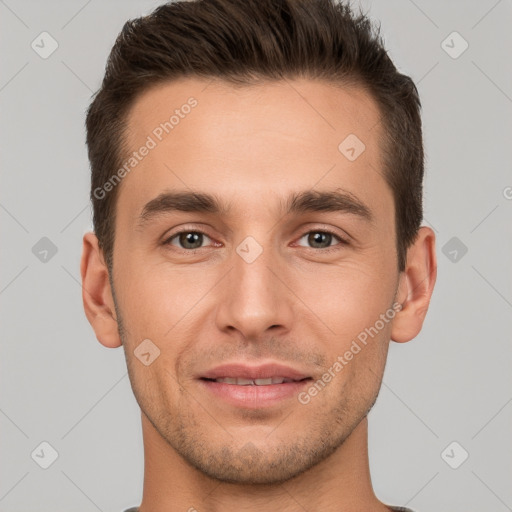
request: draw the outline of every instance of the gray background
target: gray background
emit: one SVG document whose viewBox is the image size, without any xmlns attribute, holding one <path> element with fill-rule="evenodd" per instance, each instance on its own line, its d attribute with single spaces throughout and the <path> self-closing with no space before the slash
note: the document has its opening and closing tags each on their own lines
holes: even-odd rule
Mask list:
<svg viewBox="0 0 512 512">
<path fill-rule="evenodd" d="M 84 142 L 84 112 L 101 79 L 107 54 L 126 19 L 149 13 L 159 1 L 38 1 L 0 0 L 1 73 L 0 82 L 2 185 L 0 189 L 1 257 L 0 293 L 2 334 L 0 419 L 1 441 L 0 511 L 118 511 L 141 502 L 143 473 L 143 456 L 139 409 L 130 389 L 122 348 L 108 350 L 98 343 L 82 309 L 79 267 L 82 234 L 91 228 L 88 163 Z M 416 81 L 422 98 L 426 157 L 425 220 L 437 233 L 439 269 L 438 281 L 423 332 L 410 344 L 392 344 L 380 397 L 370 416 L 370 452 L 372 477 L 377 495 L 385 502 L 409 506 L 421 512 L 471 512 L 512 510 L 512 386 L 510 328 L 512 306 L 511 239 L 512 183 L 510 146 L 512 130 L 511 2 L 491 0 L 468 1 L 378 0 L 360 2 L 381 25 L 387 46 L 398 67 Z M 59 43 L 56 51 L 44 60 L 30 45 L 45 30 Z M 51 453 L 39 444 L 46 440 L 59 454 L 47 470 L 39 466 Z M 456 58 L 465 43 L 451 32 L 457 31 L 470 47 Z M 46 236 L 58 250 L 53 255 L 49 243 Z M 470 456 L 462 464 L 464 449 Z"/>
</svg>

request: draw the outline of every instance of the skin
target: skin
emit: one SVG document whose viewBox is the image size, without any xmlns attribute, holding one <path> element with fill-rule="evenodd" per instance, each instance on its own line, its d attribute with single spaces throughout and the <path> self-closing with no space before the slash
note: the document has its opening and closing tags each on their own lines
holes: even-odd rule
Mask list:
<svg viewBox="0 0 512 512">
<path fill-rule="evenodd" d="M 141 410 L 145 457 L 145 476 L 141 512 L 204 511 L 382 511 L 390 509 L 375 497 L 370 478 L 367 448 L 367 414 L 377 398 L 390 341 L 405 342 L 415 337 L 422 327 L 436 278 L 435 233 L 423 226 L 407 254 L 406 270 L 398 273 L 393 195 L 382 175 L 379 112 L 375 101 L 359 88 L 338 88 L 316 80 L 287 80 L 240 88 L 218 81 L 209 82 L 190 78 L 150 88 L 137 99 L 128 115 L 127 146 L 136 150 L 162 121 L 192 95 L 199 103 L 121 182 L 118 197 L 112 280 L 94 232 L 84 235 L 81 268 L 85 311 L 98 339 L 105 347 L 124 347 L 131 385 Z M 275 361 L 297 368 L 317 381 L 358 336 L 397 302 L 403 307 L 306 406 L 294 396 L 275 407 L 247 409 L 230 405 L 209 393 L 196 378 L 198 374 L 228 361 L 244 361 L 250 364 Z M 291 191 L 346 191 L 370 208 L 372 221 L 350 212 L 315 212 L 289 216 L 279 208 Z M 144 205 L 164 191 L 210 192 L 232 206 L 228 214 L 166 211 L 141 226 L 137 225 Z M 349 161 L 337 147 L 351 132 L 364 142 L 366 149 L 355 161 Z M 247 235 L 253 237 L 264 251 L 250 265 L 235 251 Z M 160 355 L 147 367 L 134 356 L 134 349 L 147 338 L 160 349 Z M 205 233 L 195 254 L 177 237 L 164 242 L 181 229 Z M 316 243 L 307 235 L 331 230 L 338 236 Z"/>
</svg>

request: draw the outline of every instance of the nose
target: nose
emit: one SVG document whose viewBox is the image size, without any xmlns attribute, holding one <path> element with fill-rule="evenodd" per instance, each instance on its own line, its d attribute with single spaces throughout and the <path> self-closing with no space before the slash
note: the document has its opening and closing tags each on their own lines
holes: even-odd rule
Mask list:
<svg viewBox="0 0 512 512">
<path fill-rule="evenodd" d="M 260 339 L 270 331 L 274 334 L 283 334 L 291 329 L 293 313 L 292 311 L 293 293 L 286 285 L 286 277 L 283 268 L 284 262 L 280 262 L 277 255 L 269 248 L 265 248 L 253 261 L 244 254 L 243 247 L 238 252 L 234 252 L 230 261 L 230 270 L 227 275 L 219 299 L 216 318 L 217 326 L 220 330 L 243 339 L 256 341 Z M 255 250 L 254 246 L 248 245 L 249 253 Z"/>
</svg>

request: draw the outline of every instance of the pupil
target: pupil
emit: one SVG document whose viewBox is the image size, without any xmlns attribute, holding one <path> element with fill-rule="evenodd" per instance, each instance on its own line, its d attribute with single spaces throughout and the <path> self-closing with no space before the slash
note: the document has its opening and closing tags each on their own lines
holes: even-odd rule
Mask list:
<svg viewBox="0 0 512 512">
<path fill-rule="evenodd" d="M 193 249 L 198 248 L 201 246 L 200 239 L 201 234 L 199 233 L 185 233 L 185 234 L 181 236 L 181 240 L 180 241 L 185 248 L 191 248 Z M 189 247 L 188 245 L 189 243 L 193 245 L 193 247 Z M 198 239 L 199 240 L 199 244 L 197 244 Z M 196 245 L 194 247 L 194 243 L 195 241 Z"/>
<path fill-rule="evenodd" d="M 327 242 L 331 241 L 330 240 L 329 237 L 332 236 L 328 233 L 323 233 L 317 232 L 311 235 L 310 236 L 310 243 L 312 238 L 312 244 L 316 244 L 317 243 L 321 244 L 322 242 L 322 238 L 327 237 Z M 325 244 L 325 239 L 324 242 Z"/>
</svg>

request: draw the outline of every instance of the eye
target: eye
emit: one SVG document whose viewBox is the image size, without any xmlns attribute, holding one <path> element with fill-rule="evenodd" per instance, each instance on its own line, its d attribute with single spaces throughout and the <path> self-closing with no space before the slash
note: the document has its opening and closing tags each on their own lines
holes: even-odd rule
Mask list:
<svg viewBox="0 0 512 512">
<path fill-rule="evenodd" d="M 179 248 L 186 250 L 193 250 L 201 248 L 205 237 L 210 240 L 212 240 L 206 234 L 200 231 L 195 231 L 185 230 L 174 234 L 165 241 L 163 245 L 170 245 L 177 246 L 172 240 L 176 239 Z"/>
<path fill-rule="evenodd" d="M 311 245 L 310 249 L 317 249 L 323 252 L 329 252 L 340 249 L 340 246 L 348 245 L 347 241 L 336 234 L 327 230 L 313 230 L 305 233 L 299 240 L 306 238 L 307 243 Z M 212 241 L 210 237 L 201 231 L 191 230 L 185 230 L 175 233 L 164 241 L 162 245 L 171 245 L 186 251 L 192 251 L 204 248 L 203 243 L 205 238 Z M 339 244 L 331 245 L 334 240 L 338 240 Z"/>
<path fill-rule="evenodd" d="M 306 238 L 307 243 L 313 245 L 309 248 L 322 250 L 324 252 L 329 252 L 334 250 L 338 250 L 340 247 L 330 245 L 333 239 L 337 239 L 340 243 L 336 245 L 346 245 L 349 243 L 338 235 L 327 230 L 314 230 L 306 233 L 299 240 Z"/>
</svg>

